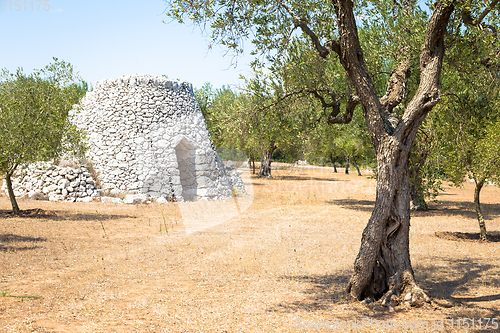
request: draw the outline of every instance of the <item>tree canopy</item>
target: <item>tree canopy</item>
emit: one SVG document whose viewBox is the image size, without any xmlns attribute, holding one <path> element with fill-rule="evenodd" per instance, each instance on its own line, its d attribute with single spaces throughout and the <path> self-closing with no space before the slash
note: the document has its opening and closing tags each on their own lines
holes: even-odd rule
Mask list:
<svg viewBox="0 0 500 333">
<path fill-rule="evenodd" d="M 12 189 L 11 178 L 20 167 L 40 161 L 47 161 L 57 158 L 67 151 L 81 156 L 84 150 L 81 139 L 83 134 L 68 120 L 68 112 L 80 99 L 87 92 L 87 85 L 78 76 L 71 65 L 54 57 L 54 62 L 44 68 L 27 75 L 20 69 L 13 73 L 3 70 L 0 80 L 0 172 L 5 178 L 15 215 L 20 212 Z"/>
</svg>

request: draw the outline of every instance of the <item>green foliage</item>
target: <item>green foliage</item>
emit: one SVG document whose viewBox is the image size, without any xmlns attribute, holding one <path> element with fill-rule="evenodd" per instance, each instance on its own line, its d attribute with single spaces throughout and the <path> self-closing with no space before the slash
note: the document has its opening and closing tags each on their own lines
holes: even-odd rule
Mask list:
<svg viewBox="0 0 500 333">
<path fill-rule="evenodd" d="M 13 73 L 3 70 L 0 80 L 0 173 L 5 176 L 11 177 L 18 168 L 31 163 L 55 159 L 65 153 L 72 153 L 78 156 L 82 156 L 86 148 L 81 144 L 83 135 L 68 119 L 68 112 L 80 99 L 86 92 L 87 84 L 80 79 L 74 71 L 72 66 L 64 61 L 60 61 L 54 58 L 54 62 L 41 70 L 37 70 L 28 76 L 20 69 Z"/>
<path fill-rule="evenodd" d="M 255 46 L 255 52 L 259 54 L 269 54 L 269 50 L 281 50 L 285 48 L 287 39 L 295 30 L 293 20 L 282 5 L 277 1 L 248 0 L 233 2 L 222 0 L 207 1 L 203 0 L 166 0 L 167 8 L 167 16 L 183 24 L 187 19 L 202 27 L 209 26 L 212 33 L 211 38 L 214 42 L 222 45 L 237 53 L 242 53 L 245 39 L 252 38 L 252 42 Z M 290 4 L 291 9 L 298 15 L 308 21 L 314 31 L 318 31 L 320 35 L 334 35 L 335 31 L 332 19 L 332 14 L 335 10 L 332 2 L 313 0 L 302 2 L 297 1 Z"/>
<path fill-rule="evenodd" d="M 222 160 L 230 160 L 234 162 L 246 162 L 247 158 L 247 157 L 241 150 L 233 149 L 217 149 L 217 152 L 219 156 Z"/>
<path fill-rule="evenodd" d="M 441 165 L 441 156 L 439 153 L 439 144 L 432 121 L 432 117 L 429 118 L 424 123 L 421 127 L 414 142 L 409 162 L 409 171 L 410 183 L 414 190 L 412 199 L 414 204 L 423 207 L 427 207 L 427 202 L 432 201 L 437 202 L 436 199 L 439 193 L 443 191 L 442 186 L 442 181 L 444 174 Z"/>
<path fill-rule="evenodd" d="M 324 122 L 319 123 L 309 134 L 307 144 L 306 160 L 322 164 L 328 164 L 334 162 L 344 162 L 346 157 L 360 165 L 372 165 L 375 159 L 375 153 L 371 143 L 361 110 L 355 112 L 353 119 L 349 125 L 330 125 Z"/>
<path fill-rule="evenodd" d="M 254 63 L 255 77 L 247 81 L 246 102 L 233 110 L 240 122 L 240 129 L 232 132 L 245 138 L 245 147 L 268 146 L 280 139 L 279 149 L 302 149 L 306 146 L 308 159 L 320 159 L 320 155 L 337 157 L 348 154 L 370 155 L 360 150 L 369 140 L 358 124 L 345 129 L 330 128 L 320 120 L 328 119 L 328 110 L 323 108 L 324 104 L 339 102 L 342 107 L 351 93 L 352 89 L 343 69 L 333 54 L 325 59 L 320 58 L 309 37 L 299 27 L 297 18 L 306 23 L 323 44 L 325 40 L 339 38 L 336 26 L 336 15 L 335 2 L 302 1 L 268 2 L 257 0 L 248 0 L 231 3 L 225 0 L 205 1 L 170 0 L 167 15 L 181 22 L 188 19 L 200 26 L 210 25 L 212 42 L 221 44 L 238 53 L 242 51 L 243 41 L 249 37 L 254 45 L 255 55 L 260 55 Z M 381 97 L 384 93 L 388 79 L 401 60 L 408 58 L 413 74 L 407 84 L 403 100 L 394 111 L 401 116 L 415 93 L 419 84 L 419 56 L 429 19 L 429 12 L 435 7 L 433 2 L 403 1 L 355 1 L 355 8 L 359 35 L 364 57 L 376 90 Z M 489 1 L 454 1 L 456 7 L 449 25 L 446 44 L 449 49 L 445 59 L 445 73 L 449 78 L 447 82 L 467 80 L 482 67 L 498 68 L 498 38 L 491 27 L 499 26 L 498 10 L 490 10 L 479 25 L 467 18 L 478 18 L 487 8 Z M 444 160 L 442 147 L 428 154 L 433 163 L 426 163 L 421 169 L 424 191 L 429 195 L 436 194 L 439 184 L 438 176 L 442 175 L 444 163 L 452 158 Z M 430 143 L 420 134 L 414 146 L 420 151 Z M 447 126 L 447 120 L 436 120 L 425 128 L 434 131 L 433 126 Z M 460 84 L 446 89 L 456 95 L 460 95 L 465 85 Z M 478 119 L 473 127 L 484 127 L 483 120 Z M 462 109 L 448 110 L 444 112 L 462 113 Z M 359 124 L 364 123 L 360 117 L 352 121 Z M 443 105 L 449 103 L 449 96 L 444 99 Z M 323 98 L 323 106 L 319 103 L 318 96 Z M 475 108 L 470 102 L 465 109 Z M 482 75 L 474 80 L 484 80 Z M 418 152 L 411 158 L 419 158 Z M 498 85 L 488 81 L 490 86 Z"/>
<path fill-rule="evenodd" d="M 448 178 L 459 186 L 467 175 L 477 181 L 496 178 L 500 173 L 500 166 L 498 159 L 500 153 L 493 134 L 500 120 L 500 90 L 498 84 L 500 77 L 500 71 L 497 63 L 498 57 L 495 53 L 500 47 L 500 43 L 490 30 L 480 27 L 465 30 L 458 17 L 452 26 L 453 32 L 449 37 L 450 49 L 446 58 L 444 70 L 446 74 L 443 84 L 444 96 L 431 120 L 437 132 L 444 170 Z M 490 21 L 497 21 L 497 16 L 489 16 Z"/>
</svg>

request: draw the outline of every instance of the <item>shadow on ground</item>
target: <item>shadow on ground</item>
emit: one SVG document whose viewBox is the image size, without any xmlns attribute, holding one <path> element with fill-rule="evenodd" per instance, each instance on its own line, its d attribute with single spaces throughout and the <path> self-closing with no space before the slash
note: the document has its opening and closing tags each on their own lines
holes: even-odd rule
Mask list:
<svg viewBox="0 0 500 333">
<path fill-rule="evenodd" d="M 491 264 L 482 264 L 473 259 L 453 259 L 436 257 L 431 260 L 429 264 L 417 266 L 416 273 L 417 282 L 432 300 L 432 304 L 425 306 L 441 308 L 445 312 L 452 308 L 454 318 L 496 318 L 500 317 L 500 294 L 494 292 L 490 294 L 484 292 L 485 286 L 491 285 L 493 290 L 497 290 L 496 286 L 500 285 L 500 277 L 494 273 L 498 271 L 499 267 Z M 313 275 L 283 276 L 279 279 L 300 282 L 303 297 L 291 302 L 282 302 L 267 310 L 273 312 L 297 313 L 321 311 L 332 311 L 332 317 L 347 319 L 341 315 L 333 315 L 336 306 L 349 303 L 345 296 L 345 289 L 351 275 L 346 272 L 336 274 L 324 275 Z M 350 305 L 360 318 L 364 316 L 375 318 L 391 318 L 392 314 L 378 302 L 369 306 L 356 302 Z M 413 310 L 404 306 L 397 306 L 397 312 Z M 478 295 L 478 287 L 484 293 Z"/>
<path fill-rule="evenodd" d="M 455 201 L 451 201 L 439 204 L 430 202 L 428 211 L 412 211 L 412 216 L 424 217 L 427 216 L 460 216 L 472 219 L 476 219 L 477 218 L 473 202 Z M 335 200 L 327 201 L 327 203 L 340 206 L 343 208 L 371 212 L 375 206 L 375 201 L 371 200 L 343 199 L 337 199 Z M 490 204 L 482 203 L 481 207 L 486 220 L 491 220 L 496 217 L 500 216 L 500 204 Z"/>
<path fill-rule="evenodd" d="M 135 216 L 125 215 L 101 214 L 96 211 L 95 213 L 76 213 L 64 211 L 49 211 L 38 208 L 35 209 L 21 210 L 19 215 L 14 215 L 12 210 L 0 210 L 0 218 L 28 218 L 47 219 L 59 221 L 62 220 L 91 221 L 108 220 L 117 220 L 127 218 L 138 218 Z"/>
<path fill-rule="evenodd" d="M 324 181 L 328 182 L 345 181 L 349 181 L 347 180 L 340 180 L 335 178 L 329 177 L 320 178 L 318 177 L 298 176 L 279 176 L 275 177 L 276 180 L 293 181 Z"/>
<path fill-rule="evenodd" d="M 48 239 L 37 237 L 30 237 L 22 236 L 11 234 L 2 234 L 0 237 L 0 252 L 13 252 L 31 250 L 35 249 L 35 245 L 18 247 L 7 245 L 13 243 L 21 243 L 25 242 L 33 244 L 34 243 L 44 242 Z"/>
<path fill-rule="evenodd" d="M 500 242 L 500 233 L 495 231 L 487 233 L 487 241 L 482 241 L 480 238 L 480 234 L 478 233 L 451 232 L 435 232 L 435 236 L 439 238 L 455 241 L 466 241 L 481 242 L 486 242 L 484 243 L 490 242 L 495 243 Z"/>
<path fill-rule="evenodd" d="M 500 316 L 500 294 L 496 293 L 477 294 L 478 287 L 485 291 L 485 287 L 492 286 L 488 289 L 497 290 L 496 286 L 500 285 L 500 279 L 497 274 L 499 267 L 496 265 L 480 263 L 476 260 L 472 259 L 460 259 L 442 258 L 436 257 L 431 264 L 420 266 L 416 270 L 417 279 L 420 285 L 437 305 L 448 308 L 455 307 L 460 312 L 462 312 L 464 317 L 468 318 L 481 311 L 481 316 L 484 317 L 484 311 L 488 311 L 488 315 L 492 318 L 496 318 Z M 493 302 L 494 306 L 488 302 Z"/>
<path fill-rule="evenodd" d="M 356 210 L 359 211 L 365 211 L 370 212 L 374 209 L 375 201 L 371 200 L 367 200 L 347 199 L 336 199 L 334 200 L 327 201 L 328 205 L 329 204 L 340 206 L 343 208 Z"/>
<path fill-rule="evenodd" d="M 306 276 L 302 275 L 296 276 L 283 276 L 278 279 L 304 283 L 305 287 L 302 293 L 304 294 L 304 298 L 290 303 L 279 303 L 276 307 L 267 310 L 272 312 L 276 311 L 281 312 L 294 312 L 300 310 L 312 311 L 317 310 L 324 310 L 328 309 L 333 305 L 340 303 L 344 301 L 345 287 L 349 281 L 350 275 L 343 273 L 338 274 L 324 275 L 316 275 Z"/>
<path fill-rule="evenodd" d="M 0 210 L 0 218 L 52 218 L 56 217 L 56 213 L 52 211 L 48 211 L 38 208 L 34 209 L 21 210 L 19 211 L 19 215 L 14 215 L 14 212 L 11 210 Z"/>
<path fill-rule="evenodd" d="M 59 219 L 64 220 L 90 221 L 97 221 L 101 220 L 104 221 L 108 220 L 131 219 L 137 219 L 137 216 L 127 215 L 99 214 L 101 213 L 83 213 L 85 214 L 79 213 L 59 212 L 58 217 Z"/>
</svg>

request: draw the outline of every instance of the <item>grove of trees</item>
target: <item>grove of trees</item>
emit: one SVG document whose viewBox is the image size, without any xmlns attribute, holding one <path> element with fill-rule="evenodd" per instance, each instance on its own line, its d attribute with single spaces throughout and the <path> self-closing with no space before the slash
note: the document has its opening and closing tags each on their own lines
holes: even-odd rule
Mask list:
<svg viewBox="0 0 500 333">
<path fill-rule="evenodd" d="M 452 83 L 467 85 L 466 80 L 455 80 L 458 70 L 452 66 L 453 60 L 460 56 L 474 66 L 474 71 L 464 71 L 461 75 L 473 83 L 483 78 L 482 69 L 491 77 L 498 67 L 498 0 L 489 1 L 443 0 L 423 4 L 414 0 L 354 1 L 350 0 L 316 1 L 270 1 L 248 0 L 235 1 L 169 0 L 167 14 L 181 22 L 189 19 L 197 25 L 210 27 L 212 41 L 227 47 L 237 54 L 242 52 L 245 39 L 251 39 L 254 46 L 256 75 L 248 86 L 251 93 L 244 95 L 244 112 L 237 113 L 242 123 L 253 123 L 242 134 L 246 141 L 254 138 L 244 134 L 254 130 L 262 135 L 269 132 L 269 137 L 259 139 L 270 149 L 278 144 L 272 132 L 286 131 L 302 141 L 303 126 L 315 132 L 310 138 L 317 141 L 313 145 L 319 149 L 340 151 L 335 142 L 336 135 L 327 135 L 329 130 L 313 123 L 324 121 L 329 125 L 350 123 L 355 118 L 355 109 L 361 109 L 377 165 L 376 201 L 372 214 L 362 235 L 360 250 L 354 263 L 354 272 L 346 288 L 347 294 L 355 299 L 381 300 L 382 304 L 392 309 L 393 300 L 398 301 L 405 296 L 413 306 L 419 306 L 430 300 L 415 280 L 410 258 L 409 244 L 411 187 L 420 188 L 419 173 L 431 152 L 412 152 L 412 147 L 426 147 L 425 141 L 416 141 L 417 133 L 427 133 L 420 129 L 428 114 L 442 101 L 437 118 L 424 126 L 439 138 L 459 140 L 464 144 L 454 147 L 457 153 L 448 158 L 446 169 L 455 169 L 457 179 L 471 172 L 477 184 L 477 203 L 479 208 L 479 192 L 486 179 L 492 179 L 496 172 L 488 173 L 497 160 L 498 146 L 493 148 L 489 143 L 498 141 L 498 123 L 491 110 L 497 108 L 494 96 L 479 86 L 469 85 L 462 94 L 451 91 Z M 443 138 L 440 129 L 456 125 L 459 131 L 446 133 L 452 137 Z M 465 164 L 453 163 L 454 155 Z M 452 104 L 447 102 L 454 98 L 462 102 Z M 303 55 L 315 54 L 309 61 Z M 486 151 L 489 157 L 481 160 Z M 361 138 L 361 132 L 353 135 Z"/>
</svg>

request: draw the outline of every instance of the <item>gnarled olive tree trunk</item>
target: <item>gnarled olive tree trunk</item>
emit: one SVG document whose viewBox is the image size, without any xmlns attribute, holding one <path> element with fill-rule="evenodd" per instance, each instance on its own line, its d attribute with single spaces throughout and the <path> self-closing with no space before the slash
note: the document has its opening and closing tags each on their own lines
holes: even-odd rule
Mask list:
<svg viewBox="0 0 500 333">
<path fill-rule="evenodd" d="M 475 181 L 474 202 L 478 220 L 480 232 L 480 239 L 482 240 L 486 240 L 487 238 L 487 232 L 484 217 L 482 213 L 481 207 L 480 204 L 480 192 L 483 186 L 484 186 L 485 180 L 483 179 L 479 180 L 474 179 L 476 180 Z"/>
<path fill-rule="evenodd" d="M 261 159 L 261 164 L 260 171 L 258 175 L 259 179 L 261 177 L 272 177 L 271 170 L 272 156 L 274 152 L 277 147 L 274 143 L 270 148 L 266 149 Z"/>
<path fill-rule="evenodd" d="M 349 283 L 347 289 L 348 293 L 359 299 L 369 299 L 374 300 L 382 298 L 383 304 L 390 307 L 394 295 L 405 296 L 410 293 L 408 301 L 413 305 L 421 305 L 429 300 L 423 291 L 415 283 L 413 270 L 410 262 L 409 241 L 410 217 L 410 199 L 408 169 L 408 150 L 401 149 L 400 144 L 395 144 L 390 136 L 379 145 L 377 152 L 377 162 L 378 166 L 376 200 L 374 209 L 367 225 L 362 235 L 361 247 L 354 265 L 354 274 Z"/>
<path fill-rule="evenodd" d="M 330 154 L 329 159 L 330 157 L 330 161 L 334 169 L 334 172 L 337 173 L 337 171 L 335 159 L 333 156 L 333 154 Z"/>
</svg>

